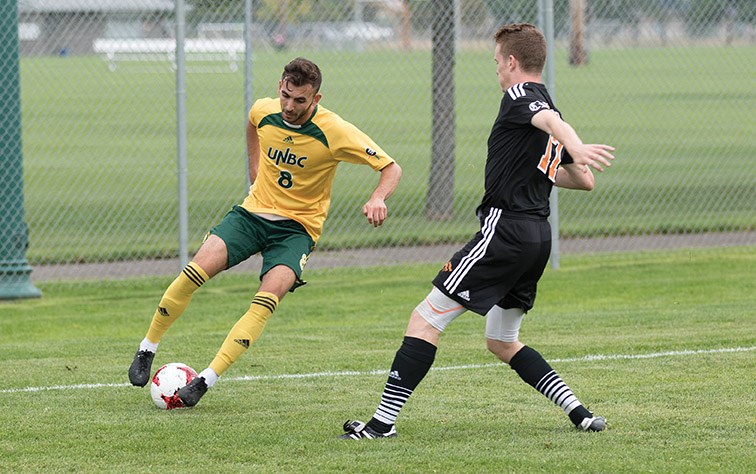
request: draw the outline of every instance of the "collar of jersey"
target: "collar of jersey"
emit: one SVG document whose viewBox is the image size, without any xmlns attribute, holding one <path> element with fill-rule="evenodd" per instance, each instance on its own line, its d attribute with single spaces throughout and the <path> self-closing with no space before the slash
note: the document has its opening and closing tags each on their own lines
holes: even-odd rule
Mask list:
<svg viewBox="0 0 756 474">
<path fill-rule="evenodd" d="M 286 127 L 298 130 L 306 126 L 310 123 L 311 123 L 312 119 L 316 114 L 318 110 L 319 105 L 316 105 L 310 117 L 302 124 L 291 124 L 284 120 L 282 114 L 281 117 L 282 122 Z"/>
<path fill-rule="evenodd" d="M 271 114 L 262 118 L 258 124 L 258 128 L 268 125 L 274 126 L 280 128 L 284 128 L 288 130 L 295 130 L 297 133 L 310 136 L 321 142 L 326 148 L 329 148 L 329 143 L 322 129 L 312 121 L 316 114 L 319 106 L 316 105 L 315 109 L 309 119 L 303 124 L 296 126 L 286 123 L 283 119 L 281 112 Z"/>
</svg>

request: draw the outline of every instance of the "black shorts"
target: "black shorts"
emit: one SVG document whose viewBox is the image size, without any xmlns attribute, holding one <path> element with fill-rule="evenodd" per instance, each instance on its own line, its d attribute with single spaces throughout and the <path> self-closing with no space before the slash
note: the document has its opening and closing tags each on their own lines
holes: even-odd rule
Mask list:
<svg viewBox="0 0 756 474">
<path fill-rule="evenodd" d="M 485 316 L 495 304 L 505 309 L 518 307 L 527 312 L 532 308 L 535 300 L 537 285 L 550 255 L 551 245 L 551 230 L 547 219 L 533 216 L 505 214 L 501 209 L 489 208 L 481 218 L 481 230 L 445 264 L 433 281 L 433 285 L 445 294 L 471 311 Z"/>
</svg>

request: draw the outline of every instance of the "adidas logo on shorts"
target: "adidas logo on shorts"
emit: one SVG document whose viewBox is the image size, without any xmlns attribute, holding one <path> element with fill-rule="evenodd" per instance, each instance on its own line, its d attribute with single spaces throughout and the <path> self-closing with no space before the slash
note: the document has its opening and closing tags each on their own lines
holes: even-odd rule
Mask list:
<svg viewBox="0 0 756 474">
<path fill-rule="evenodd" d="M 458 296 L 466 301 L 470 301 L 470 295 L 468 290 L 467 290 L 457 293 L 457 297 Z"/>
</svg>

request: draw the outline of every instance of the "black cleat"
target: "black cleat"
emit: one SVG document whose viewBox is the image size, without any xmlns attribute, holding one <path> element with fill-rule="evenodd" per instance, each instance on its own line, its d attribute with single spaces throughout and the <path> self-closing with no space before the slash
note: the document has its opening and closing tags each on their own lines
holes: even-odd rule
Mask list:
<svg viewBox="0 0 756 474">
<path fill-rule="evenodd" d="M 345 433 L 338 438 L 343 439 L 372 439 L 397 437 L 397 432 L 395 426 L 393 425 L 388 433 L 380 433 L 367 426 L 366 424 L 360 421 L 347 421 L 343 426 Z"/>
<path fill-rule="evenodd" d="M 136 386 L 143 387 L 149 382 L 150 378 L 151 367 L 155 354 L 154 352 L 137 350 L 132 363 L 129 369 L 129 379 L 132 385 Z"/>
<path fill-rule="evenodd" d="M 188 383 L 188 384 L 177 391 L 178 396 L 186 407 L 193 407 L 198 403 L 200 399 L 207 391 L 208 387 L 204 378 L 198 376 Z"/>
</svg>

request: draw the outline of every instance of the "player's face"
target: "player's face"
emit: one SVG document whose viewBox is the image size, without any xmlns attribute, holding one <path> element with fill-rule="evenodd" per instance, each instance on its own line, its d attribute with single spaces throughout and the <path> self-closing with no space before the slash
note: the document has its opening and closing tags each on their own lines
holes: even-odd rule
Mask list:
<svg viewBox="0 0 756 474">
<path fill-rule="evenodd" d="M 506 91 L 511 85 L 512 80 L 509 65 L 509 60 L 503 56 L 501 43 L 497 43 L 495 49 L 494 60 L 497 65 L 496 72 L 501 90 Z"/>
<path fill-rule="evenodd" d="M 321 96 L 318 92 L 317 94 L 311 84 L 307 84 L 302 86 L 294 86 L 288 81 L 279 81 L 279 89 L 278 89 L 282 112 L 283 119 L 290 124 L 300 125 L 306 122 L 310 117 Z"/>
</svg>

